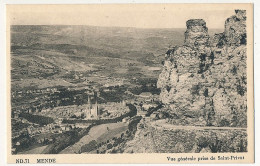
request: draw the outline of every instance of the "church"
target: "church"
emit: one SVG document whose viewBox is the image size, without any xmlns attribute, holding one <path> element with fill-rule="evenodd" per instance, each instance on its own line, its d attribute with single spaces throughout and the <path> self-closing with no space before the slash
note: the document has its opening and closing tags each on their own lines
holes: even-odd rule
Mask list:
<svg viewBox="0 0 260 166">
<path fill-rule="evenodd" d="M 86 118 L 87 119 L 98 119 L 99 117 L 99 112 L 98 107 L 97 98 L 96 96 L 96 101 L 94 105 L 91 103 L 91 100 L 89 96 L 88 97 L 88 103 L 86 109 L 84 111 Z"/>
</svg>

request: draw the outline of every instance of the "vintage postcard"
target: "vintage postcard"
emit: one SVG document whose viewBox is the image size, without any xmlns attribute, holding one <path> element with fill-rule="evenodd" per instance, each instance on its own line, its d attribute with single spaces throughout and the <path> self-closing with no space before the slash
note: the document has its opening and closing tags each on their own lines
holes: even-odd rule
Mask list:
<svg viewBox="0 0 260 166">
<path fill-rule="evenodd" d="M 87 5 L 6 5 L 7 37 L 7 104 L 7 162 L 21 164 L 28 163 L 141 163 L 254 163 L 253 53 L 253 4 L 89 4 Z"/>
</svg>

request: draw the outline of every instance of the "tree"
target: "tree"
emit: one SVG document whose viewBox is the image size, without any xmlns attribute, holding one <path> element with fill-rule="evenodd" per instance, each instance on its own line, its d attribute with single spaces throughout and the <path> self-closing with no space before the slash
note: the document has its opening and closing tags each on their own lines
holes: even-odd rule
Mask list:
<svg viewBox="0 0 260 166">
<path fill-rule="evenodd" d="M 113 147 L 113 145 L 109 143 L 107 146 L 107 149 L 112 149 Z"/>
</svg>

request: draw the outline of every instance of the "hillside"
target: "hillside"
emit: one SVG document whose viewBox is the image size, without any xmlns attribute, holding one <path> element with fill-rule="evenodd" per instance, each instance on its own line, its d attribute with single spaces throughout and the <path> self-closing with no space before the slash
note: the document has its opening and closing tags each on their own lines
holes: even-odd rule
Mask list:
<svg viewBox="0 0 260 166">
<path fill-rule="evenodd" d="M 154 75 L 155 79 L 160 72 L 147 70 L 150 67 L 160 67 L 160 63 L 162 59 L 163 50 L 168 48 L 169 46 L 182 43 L 183 34 L 181 29 L 171 30 L 150 29 L 152 30 L 129 28 L 111 28 L 101 27 L 79 26 L 21 26 L 15 25 L 11 27 L 12 78 L 13 88 L 26 87 L 30 87 L 42 85 L 40 88 L 56 86 L 74 86 L 71 83 L 72 78 L 63 80 L 70 77 L 74 74 L 81 75 L 81 77 L 91 77 L 95 74 L 110 77 L 127 77 L 126 73 L 131 77 L 149 77 Z M 166 38 L 170 34 L 177 38 Z"/>
<path fill-rule="evenodd" d="M 43 88 L 57 86 L 70 86 L 79 85 L 74 81 L 73 75 L 81 75 L 81 77 L 91 77 L 94 75 L 101 75 L 106 77 L 125 78 L 129 80 L 133 78 L 152 78 L 157 79 L 161 69 L 161 62 L 163 59 L 164 50 L 176 45 L 183 44 L 183 35 L 184 29 L 144 29 L 130 28 L 108 27 L 78 26 L 48 25 L 12 25 L 11 30 L 12 79 L 13 89 L 28 87 Z M 213 30 L 215 33 L 220 30 Z M 84 82 L 81 79 L 80 83 Z"/>
</svg>

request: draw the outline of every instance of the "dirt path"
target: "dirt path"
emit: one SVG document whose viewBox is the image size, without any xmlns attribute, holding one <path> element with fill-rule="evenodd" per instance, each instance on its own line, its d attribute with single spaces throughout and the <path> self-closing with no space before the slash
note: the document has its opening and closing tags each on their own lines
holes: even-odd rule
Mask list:
<svg viewBox="0 0 260 166">
<path fill-rule="evenodd" d="M 173 150 L 168 148 L 171 147 L 171 142 L 177 138 L 177 142 L 181 142 L 180 139 L 182 139 L 180 135 L 176 135 L 176 137 L 171 137 L 174 135 L 163 135 L 161 134 L 165 132 L 169 134 L 170 132 L 175 133 L 174 129 L 175 130 L 181 130 L 185 133 L 189 134 L 190 132 L 203 133 L 203 131 L 212 131 L 219 133 L 225 132 L 223 133 L 234 132 L 239 131 L 239 132 L 248 130 L 246 129 L 248 128 L 228 127 L 221 127 L 199 126 L 181 126 L 168 124 L 167 125 L 166 120 L 161 120 L 153 121 L 149 119 L 144 119 L 144 121 L 140 123 L 144 126 L 139 128 L 138 129 L 134 138 L 134 139 L 126 143 L 125 153 L 164 153 L 172 151 Z M 167 144 L 167 146 L 161 146 L 164 145 Z M 184 129 L 186 132 L 183 131 Z"/>
<path fill-rule="evenodd" d="M 158 121 L 151 122 L 151 124 L 153 127 L 166 129 L 167 130 L 176 129 L 193 130 L 247 130 L 247 128 L 231 127 L 222 127 L 206 126 L 184 126 L 174 125 L 166 123 L 166 121 L 164 120 L 156 120 Z"/>
</svg>

